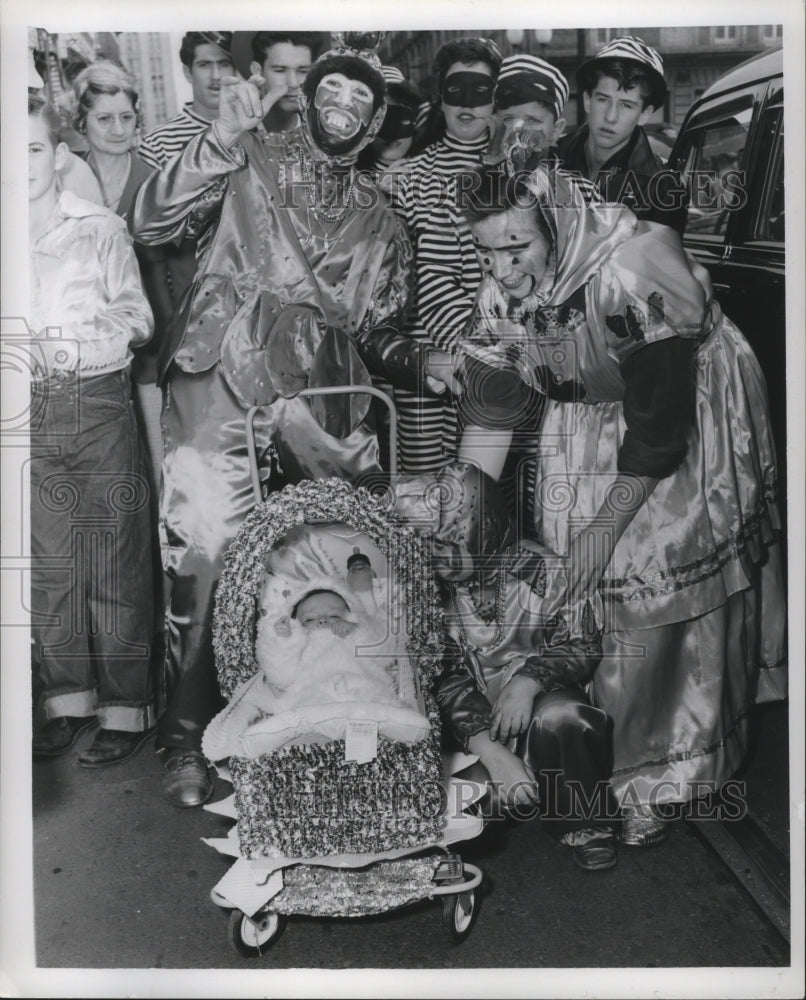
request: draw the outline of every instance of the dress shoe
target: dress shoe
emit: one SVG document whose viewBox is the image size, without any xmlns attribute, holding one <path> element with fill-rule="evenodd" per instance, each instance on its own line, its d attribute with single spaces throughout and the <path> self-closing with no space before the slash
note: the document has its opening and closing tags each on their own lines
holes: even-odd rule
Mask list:
<svg viewBox="0 0 806 1000">
<path fill-rule="evenodd" d="M 669 823 L 655 814 L 650 807 L 641 805 L 636 807 L 630 806 L 622 808 L 623 821 L 619 837 L 620 842 L 628 846 L 647 847 L 657 846 L 665 841 L 669 834 Z"/>
<path fill-rule="evenodd" d="M 166 797 L 172 804 L 180 808 L 190 808 L 200 806 L 211 797 L 213 790 L 206 760 L 200 752 L 173 749 L 166 752 L 164 760 L 163 790 Z"/>
<path fill-rule="evenodd" d="M 122 762 L 134 756 L 153 735 L 154 727 L 144 731 L 130 732 L 111 729 L 101 729 L 88 749 L 81 754 L 78 759 L 78 764 L 83 767 L 90 768 L 97 768 L 104 767 Z"/>
<path fill-rule="evenodd" d="M 612 834 L 607 836 L 589 840 L 573 847 L 573 859 L 576 865 L 586 871 L 595 871 L 613 868 L 617 862 L 615 839 Z"/>
<path fill-rule="evenodd" d="M 94 728 L 97 724 L 96 716 L 78 717 L 71 717 L 67 716 L 49 720 L 34 737 L 32 743 L 33 759 L 45 759 L 57 757 L 67 752 L 75 743 L 81 733 Z"/>
</svg>

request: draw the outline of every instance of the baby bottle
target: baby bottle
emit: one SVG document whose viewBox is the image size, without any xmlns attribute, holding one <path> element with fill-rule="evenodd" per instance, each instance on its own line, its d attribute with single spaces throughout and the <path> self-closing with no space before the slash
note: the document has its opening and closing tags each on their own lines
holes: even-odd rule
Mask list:
<svg viewBox="0 0 806 1000">
<path fill-rule="evenodd" d="M 347 559 L 347 578 L 350 589 L 357 593 L 373 594 L 373 583 L 374 575 L 369 558 L 357 547 L 353 547 L 353 552 Z"/>
</svg>

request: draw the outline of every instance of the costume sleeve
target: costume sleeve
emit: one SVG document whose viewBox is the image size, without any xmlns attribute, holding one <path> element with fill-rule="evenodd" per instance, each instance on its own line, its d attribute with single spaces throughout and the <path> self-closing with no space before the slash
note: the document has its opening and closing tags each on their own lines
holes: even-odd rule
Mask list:
<svg viewBox="0 0 806 1000">
<path fill-rule="evenodd" d="M 191 140 L 181 153 L 143 182 L 137 196 L 130 224 L 132 233 L 139 242 L 150 245 L 179 241 L 187 237 L 196 237 L 211 225 L 218 215 L 227 184 L 228 175 L 245 164 L 246 158 L 243 148 L 238 144 L 228 149 L 219 142 L 214 128 L 210 127 Z"/>
<path fill-rule="evenodd" d="M 540 410 L 540 399 L 537 393 L 525 383 L 515 369 L 487 364 L 477 358 L 465 355 L 460 374 L 463 386 L 463 394 L 458 398 L 462 425 L 472 424 L 490 430 L 502 430 L 523 427 L 534 423 Z"/>
<path fill-rule="evenodd" d="M 452 180 L 448 197 L 437 203 L 419 240 L 416 259 L 416 281 L 419 318 L 434 344 L 440 349 L 453 352 L 472 314 L 475 296 L 482 275 L 469 226 L 454 205 L 451 195 L 456 189 Z"/>
<path fill-rule="evenodd" d="M 492 707 L 478 686 L 471 672 L 465 664 L 462 651 L 456 642 L 447 637 L 443 662 L 444 670 L 437 683 L 435 695 L 440 711 L 449 733 L 457 744 L 464 748 L 468 739 L 477 733 L 489 729 L 491 724 Z"/>
<path fill-rule="evenodd" d="M 150 339 L 154 326 L 152 311 L 143 289 L 137 260 L 130 238 L 121 223 L 110 231 L 99 243 L 99 258 L 102 262 L 108 303 L 94 320 L 95 339 L 102 340 L 123 339 L 134 346 L 144 343 Z"/>
<path fill-rule="evenodd" d="M 658 241 L 637 240 L 603 268 L 592 284 L 594 298 L 589 301 L 589 311 L 601 325 L 610 355 L 618 362 L 625 383 L 624 412 L 627 428 L 618 459 L 618 470 L 659 479 L 671 475 L 684 459 L 693 422 L 696 371 L 694 361 L 697 346 L 708 331 L 706 291 L 692 273 L 676 235 L 665 229 L 667 234 Z"/>
<path fill-rule="evenodd" d="M 553 616 L 543 627 L 543 652 L 539 655 L 528 655 L 523 665 L 513 672 L 513 676 L 522 675 L 530 677 L 540 685 L 541 693 L 546 693 L 566 687 L 583 686 L 589 682 L 602 657 L 601 634 L 596 624 L 592 610 L 588 604 L 582 614 L 580 635 L 572 635 L 566 621 L 561 614 Z"/>
<path fill-rule="evenodd" d="M 691 341 L 674 338 L 648 345 L 645 349 L 630 356 L 620 367 L 626 384 L 623 406 L 626 430 L 618 456 L 618 471 L 661 479 L 673 473 L 685 457 L 694 416 L 695 400 L 695 344 Z"/>
<path fill-rule="evenodd" d="M 413 252 L 405 226 L 396 218 L 393 238 L 389 242 L 369 307 L 356 337 L 356 344 L 362 360 L 373 375 L 385 378 L 398 388 L 431 393 L 425 381 L 424 367 L 428 357 L 428 345 L 400 332 L 407 313 L 413 284 Z"/>
</svg>

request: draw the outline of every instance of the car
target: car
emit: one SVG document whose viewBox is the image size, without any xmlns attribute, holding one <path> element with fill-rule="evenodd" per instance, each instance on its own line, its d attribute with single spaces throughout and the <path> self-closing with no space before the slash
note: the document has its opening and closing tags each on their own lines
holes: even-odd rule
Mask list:
<svg viewBox="0 0 806 1000">
<path fill-rule="evenodd" d="M 772 431 L 778 457 L 781 496 L 785 498 L 786 404 L 784 389 L 786 382 L 784 136 L 783 51 L 779 48 L 757 55 L 724 74 L 692 105 L 681 126 L 667 165 L 679 171 L 687 185 L 690 199 L 683 245 L 709 271 L 717 301 L 750 342 L 768 383 Z"/>
<path fill-rule="evenodd" d="M 676 127 L 670 123 L 664 122 L 646 123 L 643 127 L 653 153 L 664 165 L 667 163 L 674 144 L 677 133 Z"/>
</svg>

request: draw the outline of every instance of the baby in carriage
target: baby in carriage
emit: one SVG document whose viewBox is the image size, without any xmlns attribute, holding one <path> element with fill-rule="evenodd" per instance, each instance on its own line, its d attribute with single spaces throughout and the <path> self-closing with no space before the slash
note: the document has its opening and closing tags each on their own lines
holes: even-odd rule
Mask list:
<svg viewBox="0 0 806 1000">
<path fill-rule="evenodd" d="M 400 631 L 392 621 L 382 587 L 376 591 L 368 557 L 355 548 L 345 573 L 297 574 L 297 567 L 274 563 L 266 572 L 261 596 L 255 650 L 259 671 L 236 690 L 226 708 L 212 722 L 205 733 L 203 750 L 214 761 L 234 754 L 255 757 L 291 743 L 326 742 L 344 737 L 350 724 L 365 723 L 377 728 L 377 735 L 404 742 L 415 742 L 427 734 L 430 724 L 413 699 L 405 700 L 398 688 Z"/>
</svg>

